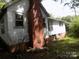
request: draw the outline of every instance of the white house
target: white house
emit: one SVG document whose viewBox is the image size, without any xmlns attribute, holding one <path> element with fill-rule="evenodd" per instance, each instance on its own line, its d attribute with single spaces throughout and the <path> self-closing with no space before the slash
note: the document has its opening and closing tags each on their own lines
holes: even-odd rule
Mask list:
<svg viewBox="0 0 79 59">
<path fill-rule="evenodd" d="M 42 4 L 40 5 L 41 7 L 41 12 L 43 17 L 43 21 L 44 31 L 44 38 L 49 38 L 48 29 L 48 17 L 49 15 Z"/>
<path fill-rule="evenodd" d="M 54 19 L 50 18 L 50 16 L 46 10 L 45 9 L 43 5 L 41 5 L 42 7 L 41 6 L 42 11 L 41 9 L 42 13 L 44 22 L 44 32 L 45 38 L 49 38 L 49 36 L 56 36 L 57 38 L 60 37 L 64 37 L 66 33 L 65 23 L 60 19 Z"/>
<path fill-rule="evenodd" d="M 39 7 L 38 6 L 35 6 L 35 4 L 37 5 L 37 3 L 36 2 L 40 2 L 40 1 L 36 1 L 33 7 L 33 5 L 31 6 L 31 3 L 30 0 L 15 0 L 14 2 L 13 0 L 5 0 L 7 4 L 5 5 L 5 7 L 1 10 L 1 14 L 0 14 L 0 36 L 8 46 L 10 46 L 13 53 L 14 47 L 16 49 L 16 46 L 17 48 L 21 46 L 21 47 L 23 46 L 26 45 L 26 43 L 28 43 L 31 44 L 30 42 L 32 41 L 32 43 L 34 43 L 35 45 L 32 44 L 32 46 L 36 46 L 40 48 L 43 47 L 44 44 L 43 42 L 44 41 L 43 34 L 41 34 L 42 31 L 39 31 L 40 33 L 37 32 L 36 30 L 37 28 L 34 29 L 34 28 L 31 27 L 37 27 L 37 26 L 32 26 L 32 25 L 35 25 L 35 23 L 38 23 L 37 25 L 39 25 L 38 27 L 40 28 L 40 26 L 42 24 L 42 16 L 43 16 L 43 18 L 48 19 L 47 16 L 44 16 L 44 14 L 45 12 L 43 13 L 42 11 L 45 10 L 42 8 L 42 6 L 40 6 L 40 9 L 38 10 Z M 44 27 L 44 30 L 47 30 L 43 32 L 46 33 L 45 37 L 50 36 L 48 35 L 48 25 L 47 25 L 48 23 L 47 22 L 49 21 L 45 20 L 45 23 L 46 23 L 46 27 Z M 37 19 L 38 20 L 37 22 L 34 23 L 33 21 L 35 21 L 36 19 L 32 19 L 32 16 L 35 17 L 37 15 L 37 17 L 39 16 L 40 19 Z M 30 10 L 32 9 L 33 10 L 33 14 L 30 13 L 30 14 L 28 14 L 29 8 Z M 37 35 L 39 34 L 39 39 L 40 39 L 40 45 L 39 42 L 38 42 L 39 41 Z M 41 12 L 43 13 L 43 15 L 42 16 L 40 16 L 41 15 Z M 34 33 L 34 31 L 33 31 L 33 33 L 32 33 L 32 30 L 35 30 L 35 33 Z M 41 20 L 41 22 L 39 24 L 38 21 L 40 21 Z M 30 34 L 29 32 L 31 32 L 32 36 Z M 29 38 L 33 37 L 32 39 L 29 39 Z M 30 27 L 29 27 L 29 24 L 31 25 Z M 31 31 L 29 30 L 29 28 L 31 29 Z M 41 9 L 41 12 L 40 12 L 40 9 Z M 36 36 L 35 38 L 33 36 Z M 32 7 L 34 8 L 32 9 Z M 39 12 L 37 13 L 37 11 Z M 31 19 L 29 19 L 30 17 Z M 34 2 L 34 1 L 31 1 Z M 41 5 L 41 2 L 40 5 Z M 41 26 L 43 28 L 42 26 Z M 35 33 L 37 33 L 35 34 Z M 36 41 L 38 41 L 36 42 Z M 29 45 L 27 44 L 27 45 Z M 30 8 L 31 8 L 31 9 Z M 36 9 L 37 9 L 37 10 Z M 35 10 L 36 10 L 36 11 Z M 29 17 L 28 17 L 29 16 Z M 39 30 L 39 29 L 38 29 Z M 37 34 L 37 35 L 36 35 Z M 42 38 L 41 37 L 42 37 Z M 35 40 L 34 40 L 35 39 Z M 22 43 L 23 43 L 23 44 Z M 21 44 L 22 44 L 22 45 Z M 38 46 L 39 45 L 39 46 Z"/>
<path fill-rule="evenodd" d="M 53 35 L 63 33 L 67 32 L 66 31 L 65 24 L 62 20 L 58 19 L 50 19 L 49 17 L 48 23 L 49 29 L 48 27 L 49 31 L 49 35 Z"/>
<path fill-rule="evenodd" d="M 61 19 L 54 19 L 48 18 L 48 31 L 49 29 L 48 33 L 49 31 L 49 36 L 57 35 L 56 36 L 58 39 L 59 37 L 62 38 L 64 37 L 66 33 L 66 29 L 65 24 Z"/>
<path fill-rule="evenodd" d="M 16 2 L 14 2 L 11 0 L 4 0 L 9 4 L 6 4 L 5 9 L 2 10 L 3 13 L 0 15 L 3 17 L 0 17 L 0 36 L 9 46 L 12 45 L 13 45 L 24 42 L 28 42 L 29 41 L 28 30 L 28 23 L 27 16 L 26 15 L 29 8 L 29 0 L 16 0 Z"/>
<path fill-rule="evenodd" d="M 30 41 L 32 39 L 28 39 L 30 38 L 28 26 L 29 25 L 28 22 L 29 19 L 27 17 L 29 16 L 27 14 L 30 7 L 30 3 L 29 5 L 30 0 L 14 0 L 17 2 L 13 2 L 12 0 L 5 0 L 8 4 L 5 6 L 7 7 L 2 10 L 2 14 L 0 16 L 0 36 L 4 41 L 5 42 L 10 46 L 15 45 L 19 43 L 25 43 Z M 46 38 L 50 38 L 48 37 L 53 35 L 57 36 L 61 34 L 66 33 L 65 27 L 65 23 L 63 23 L 63 22 L 59 20 L 51 19 L 47 18 L 49 17 L 49 15 L 46 11 L 44 7 L 43 8 L 42 4 L 40 4 L 40 7 L 43 18 L 44 24 L 43 22 L 44 30 L 44 34 L 45 38 L 44 36 L 45 40 Z M 44 40 L 44 39 L 42 40 L 40 39 L 42 43 Z M 41 17 L 40 21 L 42 19 Z M 41 43 L 40 46 L 42 46 Z M 16 49 L 16 46 L 15 47 Z"/>
<path fill-rule="evenodd" d="M 19 43 L 25 43 L 30 41 L 32 39 L 28 39 L 30 38 L 29 35 L 29 25 L 28 27 L 29 23 L 28 25 L 29 19 L 27 17 L 29 16 L 27 14 L 30 7 L 30 3 L 29 5 L 30 1 L 31 0 L 14 0 L 16 1 L 9 0 L 5 0 L 7 4 L 4 6 L 6 7 L 1 10 L 2 12 L 0 16 L 0 36 L 4 41 L 6 43 L 10 46 L 15 45 Z M 45 38 L 47 38 L 49 36 L 48 33 L 48 16 L 47 18 L 48 14 L 46 14 L 45 10 L 40 2 L 40 7 L 43 18 L 45 22 L 43 22 L 47 25 L 44 27 Z"/>
</svg>

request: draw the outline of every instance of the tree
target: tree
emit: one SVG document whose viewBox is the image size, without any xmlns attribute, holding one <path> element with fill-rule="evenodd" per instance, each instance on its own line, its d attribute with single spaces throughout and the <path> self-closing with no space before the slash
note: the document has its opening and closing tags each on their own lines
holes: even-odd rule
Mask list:
<svg viewBox="0 0 79 59">
<path fill-rule="evenodd" d="M 28 17 L 29 21 L 28 19 L 29 23 L 29 31 L 33 44 L 33 48 L 41 48 L 39 49 L 43 48 L 44 43 L 44 39 L 43 26 L 43 21 L 41 12 L 40 7 L 40 0 L 30 0 L 30 7 L 28 11 Z"/>
<path fill-rule="evenodd" d="M 74 10 L 75 15 L 76 17 L 76 8 L 79 7 L 79 0 L 71 0 L 71 1 L 64 4 L 64 6 L 68 5 L 70 8 Z M 64 0 L 61 0 L 61 4 L 63 1 Z M 59 0 L 55 0 L 53 1 L 57 1 Z"/>
<path fill-rule="evenodd" d="M 71 31 L 69 31 L 72 36 L 79 37 L 79 17 L 78 15 L 76 19 L 74 16 L 72 21 L 69 25 L 69 30 Z"/>
<path fill-rule="evenodd" d="M 0 2 L 0 9 L 6 4 L 4 2 Z"/>
<path fill-rule="evenodd" d="M 69 33 L 69 25 L 72 21 L 72 17 L 70 16 L 66 16 L 68 17 L 62 17 L 62 20 L 65 22 L 66 28 L 67 33 Z"/>
<path fill-rule="evenodd" d="M 42 0 L 29 0 L 30 7 L 29 8 L 28 13 L 25 14 L 29 14 L 25 16 L 28 16 L 28 23 L 29 31 L 28 29 L 29 33 L 30 39 L 32 43 L 33 47 L 33 48 L 37 48 L 42 49 L 44 44 L 44 39 L 43 26 L 43 21 L 41 12 L 40 7 L 40 1 Z M 16 2 L 17 1 L 17 2 L 21 0 L 16 0 L 14 1 L 12 0 L 8 1 L 10 0 L 5 0 L 6 4 L 4 5 L 3 6 L 4 9 L 8 7 L 6 6 L 8 6 Z"/>
<path fill-rule="evenodd" d="M 64 6 L 67 5 L 72 9 L 74 10 L 75 15 L 76 17 L 76 7 L 78 7 L 79 5 L 79 0 L 71 0 L 71 1 L 64 4 Z"/>
</svg>

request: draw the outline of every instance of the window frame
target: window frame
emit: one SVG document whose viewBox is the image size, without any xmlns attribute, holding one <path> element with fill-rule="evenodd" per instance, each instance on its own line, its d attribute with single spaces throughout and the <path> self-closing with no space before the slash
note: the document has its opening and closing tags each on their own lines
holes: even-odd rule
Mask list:
<svg viewBox="0 0 79 59">
<path fill-rule="evenodd" d="M 17 13 L 15 13 L 15 26 L 16 28 L 23 28 L 24 27 L 24 15 L 22 14 L 21 16 L 20 14 Z M 22 19 L 19 19 L 21 17 Z M 18 17 L 20 15 L 20 17 Z M 18 15 L 18 16 L 17 15 Z M 21 23 L 21 24 L 20 24 Z"/>
<path fill-rule="evenodd" d="M 63 26 L 63 24 L 60 20 L 59 25 L 59 26 Z"/>
<path fill-rule="evenodd" d="M 53 31 L 53 20 L 51 19 L 49 20 L 48 21 L 48 29 L 49 31 Z"/>
</svg>

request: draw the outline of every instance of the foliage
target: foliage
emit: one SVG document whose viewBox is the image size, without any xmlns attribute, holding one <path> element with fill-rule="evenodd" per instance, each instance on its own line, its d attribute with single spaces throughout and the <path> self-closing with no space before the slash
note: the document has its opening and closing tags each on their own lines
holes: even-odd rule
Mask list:
<svg viewBox="0 0 79 59">
<path fill-rule="evenodd" d="M 72 20 L 72 17 L 70 16 L 66 16 L 68 17 L 62 17 L 62 19 L 65 23 L 66 27 L 66 31 L 69 32 L 69 25 Z"/>
<path fill-rule="evenodd" d="M 5 2 L 0 2 L 0 10 L 5 4 Z"/>
<path fill-rule="evenodd" d="M 62 21 L 63 19 L 66 25 L 67 34 L 71 36 L 78 37 L 79 37 L 78 33 L 79 35 L 79 16 L 69 16 L 65 17 L 62 17 Z"/>
<path fill-rule="evenodd" d="M 68 5 L 72 8 L 78 7 L 79 5 L 79 1 L 77 0 L 72 0 L 69 2 L 65 3 L 65 6 L 67 4 Z"/>
<path fill-rule="evenodd" d="M 75 15 L 76 17 L 76 7 L 79 7 L 79 1 L 77 0 L 71 0 L 71 1 L 64 4 L 64 6 L 67 5 L 72 9 L 74 10 Z"/>
<path fill-rule="evenodd" d="M 69 30 L 71 31 L 69 31 L 71 35 L 76 36 L 74 37 L 79 37 L 79 17 L 77 16 L 78 17 L 73 17 L 73 20 L 72 21 L 69 25 Z"/>
</svg>

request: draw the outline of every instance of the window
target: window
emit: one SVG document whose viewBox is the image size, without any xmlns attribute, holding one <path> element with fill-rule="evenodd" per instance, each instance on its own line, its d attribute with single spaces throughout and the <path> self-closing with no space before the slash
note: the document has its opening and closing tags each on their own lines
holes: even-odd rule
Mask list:
<svg viewBox="0 0 79 59">
<path fill-rule="evenodd" d="M 63 23 L 61 22 L 59 22 L 59 26 L 63 26 Z"/>
<path fill-rule="evenodd" d="M 4 18 L 3 17 L 0 21 L 1 25 L 0 28 L 1 26 L 1 34 L 4 34 L 5 32 L 4 22 Z"/>
<path fill-rule="evenodd" d="M 43 23 L 44 29 L 46 27 L 45 18 L 43 18 Z"/>
<path fill-rule="evenodd" d="M 53 29 L 53 21 L 49 20 L 48 23 L 48 27 L 49 31 L 52 31 Z"/>
<path fill-rule="evenodd" d="M 15 16 L 15 26 L 18 27 L 23 27 L 23 15 L 17 14 Z"/>
</svg>

